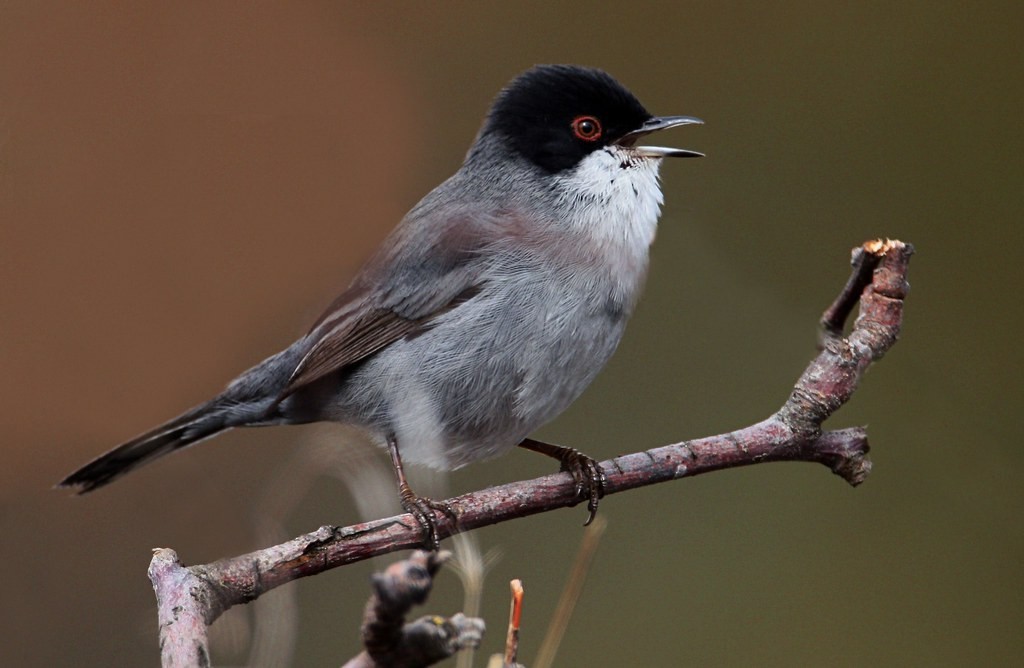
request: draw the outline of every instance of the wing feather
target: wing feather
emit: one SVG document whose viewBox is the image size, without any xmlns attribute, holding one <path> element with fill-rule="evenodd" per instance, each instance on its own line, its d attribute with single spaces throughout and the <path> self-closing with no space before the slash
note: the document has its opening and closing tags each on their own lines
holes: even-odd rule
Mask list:
<svg viewBox="0 0 1024 668">
<path fill-rule="evenodd" d="M 489 238 L 472 225 L 461 225 L 453 219 L 450 224 L 439 228 L 439 233 L 432 231 L 427 244 L 414 244 L 403 238 L 412 232 L 412 225 L 400 227 L 378 255 L 363 270 L 350 288 L 337 299 L 316 323 L 307 338 L 309 348 L 296 367 L 282 393 L 281 399 L 302 387 L 371 356 L 404 337 L 414 336 L 431 328 L 438 317 L 472 298 L 481 290 L 484 256 L 480 251 Z"/>
</svg>

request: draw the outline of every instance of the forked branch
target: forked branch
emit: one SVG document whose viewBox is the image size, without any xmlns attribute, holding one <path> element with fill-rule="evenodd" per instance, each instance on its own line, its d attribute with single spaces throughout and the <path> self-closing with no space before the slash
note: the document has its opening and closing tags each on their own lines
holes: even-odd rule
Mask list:
<svg viewBox="0 0 1024 668">
<path fill-rule="evenodd" d="M 867 437 L 863 427 L 823 432 L 822 424 L 851 397 L 867 367 L 885 354 L 897 340 L 902 323 L 904 301 L 909 287 L 905 276 L 914 247 L 898 240 L 870 241 L 853 250 L 851 275 L 838 297 L 822 316 L 819 352 L 801 375 L 787 401 L 776 413 L 761 422 L 730 433 L 679 443 L 615 458 L 601 463 L 606 475 L 605 495 L 721 469 L 773 461 L 806 461 L 822 463 L 853 486 L 862 482 L 870 471 Z M 252 601 L 263 593 L 292 580 L 379 555 L 421 546 L 422 532 L 417 522 L 408 514 L 345 527 L 326 526 L 282 544 L 211 564 L 183 567 L 172 550 L 157 550 L 149 570 L 158 598 L 162 657 L 165 666 L 208 665 L 206 627 L 231 606 Z M 438 516 L 439 537 L 580 503 L 570 473 L 560 473 L 465 494 L 449 501 L 459 520 Z M 861 309 L 849 335 L 843 336 L 844 325 L 858 301 Z"/>
</svg>

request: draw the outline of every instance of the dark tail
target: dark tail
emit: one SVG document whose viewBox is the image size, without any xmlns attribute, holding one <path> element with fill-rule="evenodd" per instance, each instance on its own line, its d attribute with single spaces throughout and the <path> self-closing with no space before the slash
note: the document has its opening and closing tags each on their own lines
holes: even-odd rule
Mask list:
<svg viewBox="0 0 1024 668">
<path fill-rule="evenodd" d="M 68 476 L 57 485 L 61 487 L 76 487 L 80 495 L 105 485 L 128 472 L 165 455 L 216 435 L 240 423 L 230 419 L 232 411 L 218 398 L 190 410 L 178 417 L 111 450 Z"/>
<path fill-rule="evenodd" d="M 115 448 L 66 477 L 58 486 L 78 488 L 79 493 L 85 493 L 102 486 L 131 471 L 165 455 L 216 435 L 234 427 L 306 422 L 294 416 L 286 418 L 279 410 L 281 392 L 294 370 L 298 360 L 305 351 L 305 339 L 300 339 L 298 343 L 260 363 L 231 382 L 224 392 L 207 403 L 197 406 L 174 419 Z"/>
</svg>

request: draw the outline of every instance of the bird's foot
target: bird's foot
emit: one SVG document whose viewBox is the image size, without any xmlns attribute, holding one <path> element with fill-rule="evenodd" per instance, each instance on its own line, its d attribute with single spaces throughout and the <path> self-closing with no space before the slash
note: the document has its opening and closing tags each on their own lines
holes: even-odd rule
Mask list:
<svg viewBox="0 0 1024 668">
<path fill-rule="evenodd" d="M 604 497 L 604 487 L 606 478 L 602 468 L 596 460 L 572 448 L 565 448 L 567 452 L 562 462 L 560 469 L 571 474 L 573 478 L 577 497 L 588 499 L 587 507 L 590 514 L 583 526 L 589 525 L 596 515 L 600 499 Z"/>
<path fill-rule="evenodd" d="M 434 500 L 426 497 L 417 496 L 410 488 L 406 487 L 400 492 L 401 504 L 404 510 L 413 516 L 422 530 L 425 547 L 436 552 L 440 546 L 440 542 L 435 511 L 443 513 L 454 525 L 457 521 L 458 517 L 451 505 L 447 502 Z"/>
<path fill-rule="evenodd" d="M 604 496 L 606 477 L 598 461 L 573 448 L 546 443 L 526 438 L 519 446 L 557 459 L 560 463 L 560 471 L 571 473 L 575 486 L 576 496 L 581 499 L 586 497 L 589 516 L 584 526 L 590 525 L 596 515 L 600 499 Z"/>
</svg>

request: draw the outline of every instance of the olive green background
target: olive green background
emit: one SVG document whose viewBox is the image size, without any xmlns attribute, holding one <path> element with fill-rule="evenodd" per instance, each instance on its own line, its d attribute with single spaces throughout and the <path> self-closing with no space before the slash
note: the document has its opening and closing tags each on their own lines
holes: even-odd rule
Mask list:
<svg viewBox="0 0 1024 668">
<path fill-rule="evenodd" d="M 157 661 L 154 603 L 145 572 L 151 547 L 171 546 L 190 564 L 254 550 L 281 536 L 360 518 L 351 494 L 335 473 L 364 470 L 337 433 L 301 427 L 236 432 L 149 467 L 93 495 L 76 499 L 50 485 L 94 455 L 214 394 L 228 379 L 300 335 L 405 211 L 457 167 L 493 95 L 508 79 L 536 62 L 570 62 L 602 67 L 626 83 L 654 113 L 697 115 L 708 124 L 667 133 L 660 141 L 707 152 L 706 159 L 669 162 L 662 171 L 666 201 L 646 294 L 617 356 L 579 403 L 537 436 L 576 446 L 599 458 L 744 426 L 774 412 L 814 351 L 816 318 L 845 281 L 850 248 L 871 237 L 894 237 L 916 244 L 904 336 L 829 426 L 869 425 L 875 472 L 854 490 L 819 465 L 775 464 L 724 472 L 608 497 L 601 508 L 609 523 L 557 665 L 1013 666 L 1024 651 L 1024 510 L 1020 363 L 1024 66 L 1020 3 L 499 3 L 433 4 L 59 3 L 7 2 L 0 5 L 0 394 L 4 466 L 0 470 L 0 659 L 4 665 L 154 665 Z M 323 574 L 231 614 L 215 626 L 214 661 L 222 666 L 283 660 L 264 646 L 249 655 L 249 639 L 275 637 L 252 623 L 269 618 L 275 634 L 295 630 L 294 665 L 337 665 L 355 653 L 368 573 L 388 559 Z M 527 593 L 521 659 L 531 663 L 579 543 L 585 511 L 577 507 L 477 531 L 482 550 L 502 550 L 485 583 L 486 653 L 503 643 L 509 578 L 523 578 Z M 547 460 L 518 452 L 456 473 L 446 482 L 452 494 L 553 471 Z M 459 580 L 447 571 L 423 611 L 451 614 L 462 607 Z M 365 473 L 354 479 L 394 503 L 389 481 Z"/>
</svg>

